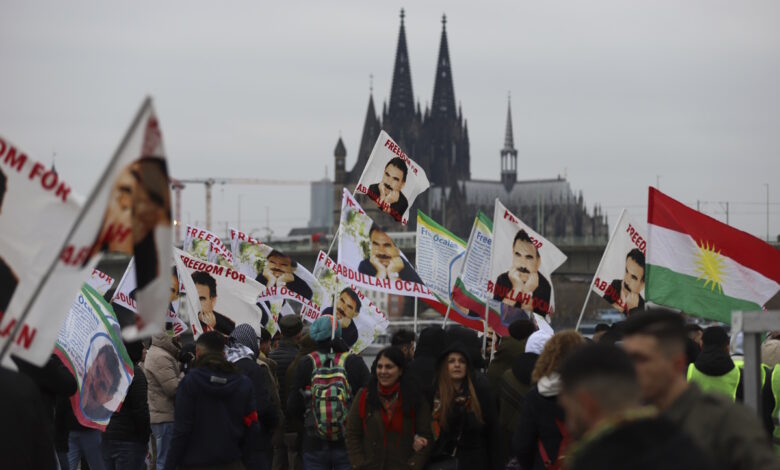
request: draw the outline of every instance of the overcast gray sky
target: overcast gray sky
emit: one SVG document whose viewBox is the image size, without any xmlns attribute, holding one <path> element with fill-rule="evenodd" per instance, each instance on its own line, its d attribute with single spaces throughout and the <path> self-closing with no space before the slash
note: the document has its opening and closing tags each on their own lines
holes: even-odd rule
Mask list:
<svg viewBox="0 0 780 470">
<path fill-rule="evenodd" d="M 446 11 L 455 93 L 470 127 L 472 177 L 498 179 L 507 94 L 511 90 L 520 179 L 554 177 L 565 172 L 574 190 L 582 190 L 587 204 L 601 203 L 613 223 L 623 205 L 638 218 L 646 217 L 646 189 L 660 175 L 661 190 L 687 203 L 703 200 L 702 209 L 724 221 L 723 208 L 716 201 L 730 201 L 731 223 L 764 238 L 766 231 L 765 183 L 770 183 L 770 233 L 780 233 L 780 1 L 765 1 L 595 1 L 387 2 L 343 1 L 317 2 L 76 2 L 4 0 L 0 8 L 0 134 L 42 161 L 49 161 L 54 151 L 58 170 L 82 195 L 88 192 L 147 93 L 154 97 L 168 151 L 171 174 L 176 177 L 236 176 L 287 179 L 318 179 L 333 171 L 333 150 L 340 132 L 348 149 L 348 166 L 353 165 L 367 105 L 370 73 L 374 75 L 374 95 L 379 107 L 389 94 L 401 6 L 406 8 L 407 34 L 415 99 L 423 105 L 431 99 L 442 15 Z M 214 190 L 214 221 L 221 226 L 237 223 L 239 198 L 242 206 L 242 229 L 260 229 L 266 225 L 266 207 L 276 234 L 307 223 L 309 215 L 309 188 L 274 189 L 231 186 Z M 190 185 L 183 193 L 183 222 L 204 221 L 203 188 Z"/>
</svg>

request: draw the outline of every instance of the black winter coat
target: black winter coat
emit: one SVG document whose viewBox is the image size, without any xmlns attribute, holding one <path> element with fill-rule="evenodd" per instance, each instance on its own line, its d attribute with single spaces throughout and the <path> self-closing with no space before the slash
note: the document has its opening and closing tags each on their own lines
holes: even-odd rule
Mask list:
<svg viewBox="0 0 780 470">
<path fill-rule="evenodd" d="M 526 395 L 522 413 L 513 437 L 513 450 L 522 468 L 529 470 L 544 470 L 545 468 L 539 449 L 538 440 L 541 440 L 549 459 L 555 460 L 558 455 L 562 437 L 561 433 L 555 419 L 559 420 L 561 424 L 565 424 L 564 410 L 557 404 L 557 396 L 545 397 L 539 393 L 536 385 Z"/>
<path fill-rule="evenodd" d="M 171 445 L 165 465 L 165 470 L 174 470 L 181 466 L 218 466 L 243 461 L 248 457 L 258 430 L 258 423 L 252 420 L 256 405 L 252 383 L 249 379 L 221 358 L 206 362 L 207 358 L 201 358 L 180 383 L 175 398 L 174 426 Z"/>
<path fill-rule="evenodd" d="M 276 377 L 279 388 L 279 395 L 281 403 L 286 407 L 289 386 L 286 382 L 286 377 L 287 371 L 290 365 L 295 359 L 299 351 L 299 346 L 293 339 L 282 337 L 279 342 L 279 347 L 269 354 L 269 358 L 275 361 L 277 365 L 276 372 Z"/>
<path fill-rule="evenodd" d="M 104 440 L 147 443 L 151 431 L 149 410 L 147 396 L 148 389 L 147 380 L 142 368 L 136 364 L 134 368 L 134 375 L 122 405 L 118 411 L 114 413 L 103 435 Z"/>
<path fill-rule="evenodd" d="M 271 449 L 271 436 L 278 425 L 280 420 L 280 411 L 277 407 L 273 399 L 273 393 L 272 389 L 274 385 L 271 379 L 269 368 L 261 366 L 251 359 L 244 358 L 234 363 L 251 381 L 253 386 L 255 399 L 256 408 L 258 416 L 259 430 L 258 437 L 253 444 L 252 449 L 258 451 L 267 451 Z"/>
</svg>

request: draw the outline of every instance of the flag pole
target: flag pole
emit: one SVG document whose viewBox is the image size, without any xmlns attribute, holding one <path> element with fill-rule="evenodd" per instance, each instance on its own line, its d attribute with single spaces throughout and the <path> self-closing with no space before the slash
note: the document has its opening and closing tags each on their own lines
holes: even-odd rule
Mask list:
<svg viewBox="0 0 780 470">
<path fill-rule="evenodd" d="M 618 228 L 625 214 L 626 210 L 627 209 L 623 208 L 608 241 L 601 259 L 594 274 L 594 279 L 596 274 L 600 271 L 604 260 L 604 256 L 608 251 L 615 237 Z M 575 331 L 578 331 L 587 305 L 592 291 L 593 278 L 591 281 L 588 285 L 588 292 L 585 301 L 583 305 L 577 322 L 575 327 Z"/>
<path fill-rule="evenodd" d="M 452 302 L 448 303 L 447 309 L 445 314 L 444 319 L 442 326 L 442 330 L 446 328 L 447 321 L 451 310 L 451 303 Z"/>
<path fill-rule="evenodd" d="M 417 334 L 417 330 L 418 312 L 418 297 L 414 297 L 414 312 L 413 331 L 416 337 Z"/>
<path fill-rule="evenodd" d="M 487 343 L 486 344 L 487 338 L 488 320 L 489 310 L 489 306 L 486 298 L 485 307 L 485 311 L 483 325 L 483 343 L 482 347 L 483 353 L 486 359 L 488 357 L 486 349 Z"/>
</svg>

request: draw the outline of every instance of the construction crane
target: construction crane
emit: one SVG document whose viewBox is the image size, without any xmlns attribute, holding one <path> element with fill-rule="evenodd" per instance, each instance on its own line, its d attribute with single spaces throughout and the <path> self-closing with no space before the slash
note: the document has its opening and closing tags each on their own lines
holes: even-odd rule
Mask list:
<svg viewBox="0 0 780 470">
<path fill-rule="evenodd" d="M 210 231 L 212 229 L 211 222 L 211 190 L 214 185 L 248 185 L 271 186 L 294 186 L 309 185 L 312 181 L 298 180 L 287 180 L 244 178 L 192 178 L 182 179 L 170 178 L 171 186 L 174 192 L 174 196 L 175 200 L 174 204 L 174 224 L 176 228 L 176 244 L 181 243 L 181 190 L 185 188 L 187 184 L 203 184 L 205 188 L 206 215 L 205 228 Z"/>
</svg>

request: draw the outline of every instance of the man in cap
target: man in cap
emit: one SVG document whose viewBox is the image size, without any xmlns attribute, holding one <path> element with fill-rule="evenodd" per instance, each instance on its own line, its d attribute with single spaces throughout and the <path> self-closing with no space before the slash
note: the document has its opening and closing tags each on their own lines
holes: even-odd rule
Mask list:
<svg viewBox="0 0 780 470">
<path fill-rule="evenodd" d="M 286 379 L 288 369 L 297 356 L 300 349 L 299 343 L 302 337 L 303 323 L 299 315 L 285 315 L 280 318 L 278 323 L 281 336 L 278 347 L 270 352 L 269 358 L 276 362 L 276 377 L 279 390 L 279 396 L 282 407 L 286 407 L 289 388 Z M 286 469 L 292 466 L 288 461 L 288 449 L 285 444 L 284 433 L 290 433 L 297 436 L 296 430 L 291 421 L 286 418 L 273 438 L 273 469 Z M 295 441 L 291 436 L 290 443 L 294 445 Z"/>
</svg>

